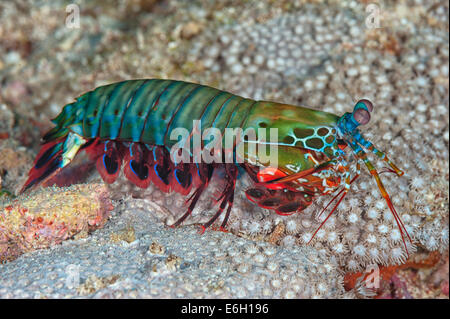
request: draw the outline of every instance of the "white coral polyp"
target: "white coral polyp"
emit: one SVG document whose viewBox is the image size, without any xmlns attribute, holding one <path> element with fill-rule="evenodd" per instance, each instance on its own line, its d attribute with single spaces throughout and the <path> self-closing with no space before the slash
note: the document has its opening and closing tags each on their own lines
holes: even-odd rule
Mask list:
<svg viewBox="0 0 450 319">
<path fill-rule="evenodd" d="M 338 254 L 342 254 L 346 252 L 346 248 L 344 244 L 342 243 L 338 243 L 334 245 L 333 244 L 332 248 L 334 252 Z"/>
<path fill-rule="evenodd" d="M 374 247 L 371 247 L 368 251 L 369 255 L 372 260 L 376 262 L 380 262 L 381 260 L 380 252 L 379 252 L 378 248 Z"/>
<path fill-rule="evenodd" d="M 389 229 L 389 227 L 388 226 L 384 224 L 380 224 L 378 227 L 378 232 L 382 234 L 384 234 L 388 233 Z"/>
<path fill-rule="evenodd" d="M 401 264 L 405 262 L 406 260 L 406 253 L 404 249 L 405 248 L 395 247 L 397 248 L 393 248 L 391 251 L 390 259 L 392 263 L 397 264 Z"/>
<path fill-rule="evenodd" d="M 285 236 L 282 240 L 282 242 L 281 242 L 283 246 L 287 247 L 291 247 L 295 245 L 296 240 L 294 236 L 289 235 Z"/>
<path fill-rule="evenodd" d="M 386 210 L 385 212 L 384 210 L 383 217 L 384 221 L 390 221 L 394 220 L 392 212 L 390 210 Z"/>
<path fill-rule="evenodd" d="M 366 240 L 368 243 L 375 244 L 377 243 L 377 236 L 374 234 L 368 234 Z"/>
<path fill-rule="evenodd" d="M 349 259 L 347 262 L 347 269 L 350 271 L 356 271 L 361 270 L 360 262 L 354 259 Z"/>
<path fill-rule="evenodd" d="M 444 242 L 444 245 L 448 245 L 449 241 L 449 229 L 450 228 L 446 227 L 445 228 L 441 230 L 440 235 L 440 239 L 443 244 Z"/>
<path fill-rule="evenodd" d="M 312 233 L 308 232 L 304 232 L 306 233 L 302 233 L 304 234 L 300 237 L 302 242 L 304 243 L 308 243 L 311 239 L 312 237 Z"/>
<path fill-rule="evenodd" d="M 425 180 L 421 177 L 419 176 L 415 176 L 411 179 L 410 186 L 413 188 L 420 189 L 424 187 L 426 183 L 425 184 Z"/>
<path fill-rule="evenodd" d="M 260 223 L 256 221 L 251 221 L 247 226 L 247 228 L 249 235 L 256 235 L 261 232 L 261 227 Z"/>
<path fill-rule="evenodd" d="M 370 209 L 369 209 L 367 213 L 367 217 L 371 219 L 377 219 L 379 215 L 379 213 L 376 209 L 372 208 Z"/>
<path fill-rule="evenodd" d="M 326 230 L 322 228 L 318 231 L 317 232 L 315 236 L 315 238 L 320 239 L 324 239 L 326 235 Z"/>
<path fill-rule="evenodd" d="M 364 258 L 366 255 L 366 251 L 367 251 L 366 247 L 360 244 L 359 244 L 355 246 L 354 245 L 353 251 L 354 255 L 360 258 Z"/>
<path fill-rule="evenodd" d="M 382 211 L 386 208 L 385 201 L 383 200 L 377 200 L 375 204 L 375 206 L 378 210 Z"/>
<path fill-rule="evenodd" d="M 297 232 L 298 230 L 298 222 L 296 220 L 292 219 L 286 222 L 286 232 L 289 234 L 293 234 Z"/>
<path fill-rule="evenodd" d="M 348 222 L 354 224 L 358 222 L 359 221 L 359 217 L 358 214 L 354 213 L 350 213 L 352 214 L 349 214 L 348 219 L 347 217 Z"/>
<path fill-rule="evenodd" d="M 337 241 L 338 239 L 338 233 L 334 231 L 330 231 L 332 232 L 329 232 L 327 238 L 328 242 L 333 243 Z"/>
</svg>

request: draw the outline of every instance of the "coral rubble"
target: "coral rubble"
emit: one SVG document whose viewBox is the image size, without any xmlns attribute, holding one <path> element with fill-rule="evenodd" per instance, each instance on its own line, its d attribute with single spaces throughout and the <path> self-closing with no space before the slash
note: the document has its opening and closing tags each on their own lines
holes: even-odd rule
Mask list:
<svg viewBox="0 0 450 319">
<path fill-rule="evenodd" d="M 14 199 L 5 199 L 0 202 L 0 260 L 11 260 L 24 253 L 38 249 L 50 247 L 69 238 L 86 236 L 87 232 L 102 226 L 107 221 L 110 211 L 113 207 L 106 189 L 103 185 L 91 184 L 89 185 L 75 185 L 68 188 L 46 188 L 29 195 L 22 195 Z"/>
</svg>

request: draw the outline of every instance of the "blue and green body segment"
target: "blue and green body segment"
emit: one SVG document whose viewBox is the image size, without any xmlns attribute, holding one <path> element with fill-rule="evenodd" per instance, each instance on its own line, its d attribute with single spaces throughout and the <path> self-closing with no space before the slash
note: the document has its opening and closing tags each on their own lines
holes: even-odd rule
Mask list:
<svg viewBox="0 0 450 319">
<path fill-rule="evenodd" d="M 44 136 L 44 141 L 49 141 L 65 135 L 70 131 L 88 139 L 95 138 L 171 146 L 177 141 L 168 140 L 170 130 L 176 127 L 182 127 L 192 131 L 193 120 L 201 120 L 202 127 L 214 127 L 222 131 L 226 128 L 245 128 L 275 127 L 279 129 L 280 143 L 288 145 L 283 139 L 290 135 L 294 135 L 292 129 L 316 129 L 324 126 L 335 127 L 339 117 L 332 114 L 285 104 L 248 99 L 207 86 L 181 81 L 150 79 L 148 80 L 130 80 L 99 87 L 78 97 L 76 101 L 65 106 L 62 111 L 52 122 L 57 126 Z M 323 149 L 316 146 L 322 142 L 313 140 L 300 146 L 317 150 Z M 320 136 L 315 136 L 323 142 L 323 146 L 332 144 L 332 141 L 327 142 Z M 307 136 L 312 131 L 304 131 L 302 135 Z"/>
<path fill-rule="evenodd" d="M 277 128 L 280 147 L 279 163 L 283 168 L 291 164 L 303 169 L 311 167 L 312 162 L 301 156 L 296 156 L 299 148 L 309 149 L 313 151 L 322 152 L 332 158 L 336 144 L 335 127 L 339 117 L 333 114 L 285 104 L 248 99 L 207 86 L 180 81 L 155 79 L 146 80 L 130 80 L 99 87 L 78 97 L 75 102 L 65 106 L 62 111 L 53 121 L 56 126 L 44 136 L 44 142 L 48 143 L 65 137 L 71 132 L 89 141 L 94 139 L 141 143 L 169 148 L 177 142 L 169 138 L 172 129 L 180 127 L 193 131 L 193 120 L 201 120 L 202 128 L 216 128 L 223 132 L 227 128 L 253 128 L 257 133 L 260 128 Z M 285 169 L 288 174 L 291 169 Z"/>
<path fill-rule="evenodd" d="M 147 80 L 130 80 L 100 87 L 79 97 L 76 102 L 66 105 L 60 115 L 53 120 L 57 126 L 44 137 L 45 141 L 55 139 L 71 131 L 87 139 L 98 138 L 106 140 L 116 140 L 166 146 L 170 148 L 176 141 L 169 140 L 170 130 L 176 127 L 182 127 L 192 131 L 193 120 L 201 120 L 203 127 L 215 127 L 223 130 L 226 127 L 241 127 L 246 117 L 256 102 L 250 99 L 246 99 L 211 87 L 181 81 L 151 79 Z"/>
<path fill-rule="evenodd" d="M 244 121 L 257 102 L 253 100 L 241 97 L 207 86 L 180 81 L 153 79 L 130 80 L 99 87 L 78 97 L 75 102 L 66 105 L 61 112 L 53 121 L 56 126 L 43 137 L 44 143 L 23 190 L 37 185 L 47 179 L 56 171 L 68 164 L 73 158 L 73 154 L 93 143 L 104 142 L 105 153 L 116 153 L 112 143 L 106 145 L 107 141 L 144 144 L 148 146 L 161 146 L 168 149 L 178 141 L 170 140 L 170 132 L 173 128 L 182 127 L 191 132 L 194 120 L 201 120 L 203 127 L 214 127 L 222 130 L 226 127 L 242 127 Z M 103 158 L 105 176 L 115 175 L 117 161 L 123 154 Z M 131 172 L 136 172 L 135 168 L 130 162 Z M 136 153 L 142 153 L 148 154 L 139 149 Z"/>
</svg>

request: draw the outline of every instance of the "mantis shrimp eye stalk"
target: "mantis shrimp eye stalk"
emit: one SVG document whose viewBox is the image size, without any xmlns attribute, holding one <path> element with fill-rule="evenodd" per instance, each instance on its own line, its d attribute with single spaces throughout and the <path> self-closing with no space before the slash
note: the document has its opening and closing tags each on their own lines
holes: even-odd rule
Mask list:
<svg viewBox="0 0 450 319">
<path fill-rule="evenodd" d="M 374 107 L 373 106 L 372 102 L 366 99 L 360 99 L 355 106 L 355 109 L 359 109 L 361 108 L 367 110 L 368 112 L 372 112 Z"/>
<path fill-rule="evenodd" d="M 353 111 L 353 117 L 355 121 L 361 125 L 363 125 L 367 124 L 370 120 L 371 117 L 369 112 L 365 110 L 361 109 L 360 109 Z"/>
<path fill-rule="evenodd" d="M 360 99 L 356 104 L 352 113 L 345 113 L 342 117 L 339 125 L 341 132 L 346 133 L 352 134 L 356 130 L 358 126 L 368 124 L 371 118 L 370 114 L 374 108 L 372 102 L 366 99 Z"/>
<path fill-rule="evenodd" d="M 351 118 L 354 123 L 355 124 L 359 126 L 359 125 L 363 125 L 368 124 L 371 118 L 370 112 L 374 111 L 373 110 L 373 105 L 370 101 L 366 99 L 361 99 L 363 100 L 358 101 L 355 107 Z"/>
</svg>

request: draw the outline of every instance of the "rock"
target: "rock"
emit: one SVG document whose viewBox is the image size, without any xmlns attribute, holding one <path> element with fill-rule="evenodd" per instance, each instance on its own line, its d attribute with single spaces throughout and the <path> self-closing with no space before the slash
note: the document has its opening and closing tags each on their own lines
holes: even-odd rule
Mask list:
<svg viewBox="0 0 450 319">
<path fill-rule="evenodd" d="M 199 34 L 202 28 L 201 25 L 195 22 L 189 22 L 182 27 L 181 32 L 180 34 L 181 38 L 189 40 L 198 34 Z"/>
</svg>

